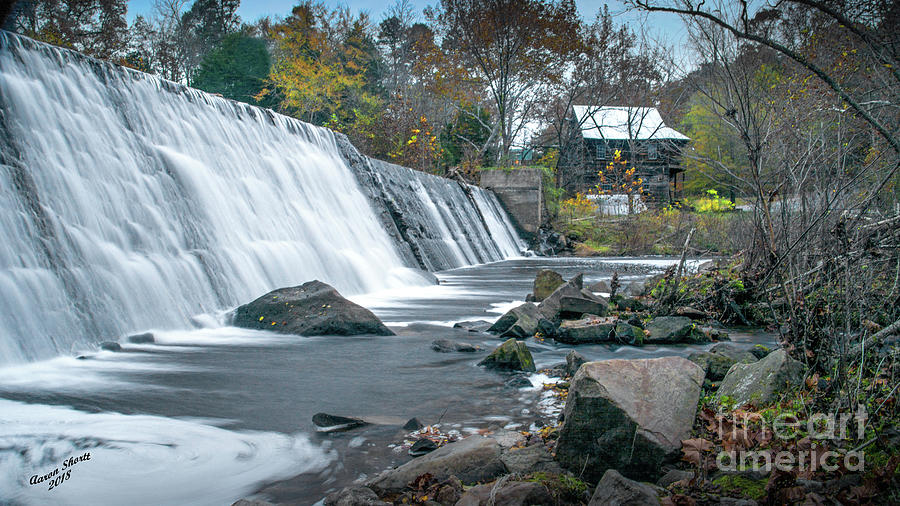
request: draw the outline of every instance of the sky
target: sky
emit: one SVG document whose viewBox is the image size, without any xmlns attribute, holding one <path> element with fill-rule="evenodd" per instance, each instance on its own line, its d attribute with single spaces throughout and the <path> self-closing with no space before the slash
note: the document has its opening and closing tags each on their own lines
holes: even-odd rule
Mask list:
<svg viewBox="0 0 900 506">
<path fill-rule="evenodd" d="M 646 35 L 663 41 L 675 47 L 682 47 L 687 35 L 681 20 L 677 16 L 663 13 L 645 13 L 628 10 L 621 0 L 576 0 L 576 5 L 583 18 L 588 21 L 593 20 L 598 12 L 605 4 L 609 6 L 610 12 L 617 24 L 628 22 L 632 30 L 638 32 L 642 26 L 646 31 Z M 238 12 L 243 21 L 251 22 L 263 16 L 269 15 L 282 17 L 290 13 L 292 8 L 300 0 L 242 0 Z M 375 22 L 381 21 L 393 1 L 351 0 L 326 0 L 324 3 L 330 6 L 346 5 L 354 12 L 367 11 Z M 129 20 L 140 14 L 148 15 L 152 13 L 153 0 L 129 0 L 128 11 Z M 429 5 L 436 5 L 440 0 L 412 0 L 413 5 L 421 18 L 423 8 Z"/>
</svg>

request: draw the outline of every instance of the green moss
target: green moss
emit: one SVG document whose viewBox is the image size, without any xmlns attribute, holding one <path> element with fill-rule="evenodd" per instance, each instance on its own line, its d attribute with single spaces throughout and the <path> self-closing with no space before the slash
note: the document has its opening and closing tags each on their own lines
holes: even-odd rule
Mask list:
<svg viewBox="0 0 900 506">
<path fill-rule="evenodd" d="M 526 477 L 524 481 L 542 483 L 562 504 L 573 504 L 582 503 L 588 490 L 588 485 L 580 479 L 568 474 L 555 474 L 543 472 L 536 472 Z"/>
<path fill-rule="evenodd" d="M 769 479 L 755 480 L 739 475 L 725 475 L 713 480 L 713 484 L 719 486 L 724 493 L 729 496 L 740 496 L 760 501 L 766 496 L 765 488 Z"/>
</svg>

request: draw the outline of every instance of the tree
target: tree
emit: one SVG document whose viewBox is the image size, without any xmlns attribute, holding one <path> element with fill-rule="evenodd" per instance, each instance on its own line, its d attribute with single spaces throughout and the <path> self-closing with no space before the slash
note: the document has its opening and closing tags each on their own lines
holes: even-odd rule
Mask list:
<svg viewBox="0 0 900 506">
<path fill-rule="evenodd" d="M 225 36 L 220 45 L 207 53 L 191 81 L 191 86 L 235 100 L 253 104 L 257 103 L 255 97 L 262 89 L 269 72 L 271 61 L 264 41 L 237 32 Z"/>
<path fill-rule="evenodd" d="M 440 10 L 431 15 L 442 30 L 444 50 L 458 58 L 461 64 L 480 80 L 490 96 L 499 140 L 498 161 L 507 162 L 511 145 L 535 110 L 536 103 L 548 84 L 559 77 L 565 55 L 572 50 L 572 42 L 577 40 L 578 18 L 573 0 L 528 0 L 442 0 Z"/>
<path fill-rule="evenodd" d="M 17 32 L 42 41 L 74 49 L 94 57 L 105 59 L 124 57 L 126 43 L 127 23 L 125 19 L 127 4 L 126 0 L 24 0 L 19 2 L 12 14 L 10 23 Z"/>
</svg>

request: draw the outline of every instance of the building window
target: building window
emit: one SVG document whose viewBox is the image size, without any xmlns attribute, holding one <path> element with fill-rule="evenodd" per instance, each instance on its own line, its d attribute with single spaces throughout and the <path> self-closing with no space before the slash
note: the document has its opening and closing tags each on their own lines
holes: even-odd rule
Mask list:
<svg viewBox="0 0 900 506">
<path fill-rule="evenodd" d="M 655 160 L 659 159 L 658 144 L 654 143 L 650 143 L 648 146 L 648 159 L 651 160 Z"/>
<path fill-rule="evenodd" d="M 601 141 L 596 146 L 596 156 L 598 160 L 607 160 L 607 146 L 605 142 Z"/>
</svg>

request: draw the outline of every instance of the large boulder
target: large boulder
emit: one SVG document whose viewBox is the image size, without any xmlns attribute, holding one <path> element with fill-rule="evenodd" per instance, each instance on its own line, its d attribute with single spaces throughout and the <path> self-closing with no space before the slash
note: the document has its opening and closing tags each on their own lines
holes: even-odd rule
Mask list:
<svg viewBox="0 0 900 506">
<path fill-rule="evenodd" d="M 531 337 L 538 331 L 538 322 L 541 316 L 537 305 L 527 302 L 509 311 L 499 318 L 491 327 L 487 329 L 488 332 L 498 334 L 502 337 L 509 337 L 526 338 Z"/>
<path fill-rule="evenodd" d="M 481 350 L 481 347 L 470 343 L 458 342 L 447 339 L 438 339 L 433 341 L 431 345 L 432 350 L 442 353 L 458 352 L 471 353 Z"/>
<path fill-rule="evenodd" d="M 740 363 L 734 364 L 729 370 L 722 382 L 717 393 L 717 398 L 720 402 L 727 397 L 736 406 L 751 404 L 758 407 L 768 404 L 777 400 L 779 393 L 787 390 L 801 383 L 804 373 L 804 367 L 802 363 L 791 358 L 782 348 L 771 353 L 763 359 L 750 364 Z"/>
<path fill-rule="evenodd" d="M 597 486 L 588 506 L 647 506 L 659 504 L 659 496 L 652 486 L 627 479 L 614 469 L 606 471 Z"/>
<path fill-rule="evenodd" d="M 518 370 L 530 372 L 535 372 L 536 370 L 533 358 L 525 343 L 512 338 L 502 344 L 489 355 L 480 361 L 478 365 L 490 368 L 509 370 Z"/>
<path fill-rule="evenodd" d="M 615 469 L 632 478 L 655 478 L 664 462 L 678 456 L 682 440 L 688 438 L 693 424 L 705 372 L 695 364 L 681 357 L 664 357 L 654 359 L 590 362 L 581 366 L 571 381 L 557 448 L 557 459 L 562 466 L 592 481 L 599 480 L 606 470 Z"/>
<path fill-rule="evenodd" d="M 389 504 L 380 500 L 373 490 L 369 488 L 357 485 L 344 488 L 327 496 L 324 501 L 324 506 L 389 506 Z"/>
<path fill-rule="evenodd" d="M 690 318 L 686 317 L 669 316 L 655 318 L 648 323 L 645 329 L 650 332 L 644 342 L 654 344 L 668 344 L 706 342 L 708 338 L 700 331 Z"/>
<path fill-rule="evenodd" d="M 564 297 L 571 299 L 584 299 L 603 305 L 608 304 L 606 300 L 583 287 L 583 275 L 579 274 L 559 287 L 551 294 L 542 301 L 538 306 L 542 318 L 557 322 L 561 319 L 562 301 Z"/>
<path fill-rule="evenodd" d="M 299 286 L 278 289 L 268 293 L 257 299 L 236 309 L 234 315 L 233 324 L 238 327 L 309 336 L 324 335 L 358 335 L 363 334 L 386 335 L 395 335 L 371 311 L 344 298 L 332 287 L 319 281 L 311 281 Z"/>
<path fill-rule="evenodd" d="M 513 447 L 502 452 L 501 459 L 509 473 L 521 475 L 537 472 L 542 472 L 558 474 L 563 472 L 562 470 L 554 459 L 550 452 L 544 444 L 534 444 L 530 446 L 518 447 Z"/>
<path fill-rule="evenodd" d="M 513 481 L 501 483 L 478 485 L 465 492 L 455 506 L 514 506 L 551 505 L 557 503 L 546 486 L 536 482 Z"/>
<path fill-rule="evenodd" d="M 566 320 L 560 325 L 554 338 L 558 342 L 569 344 L 582 344 L 603 343 L 612 341 L 615 337 L 615 330 L 617 322 L 616 318 L 587 318 L 580 320 Z"/>
<path fill-rule="evenodd" d="M 582 296 L 576 297 L 562 296 L 559 302 L 559 311 L 560 317 L 564 319 L 571 318 L 580 318 L 586 315 L 605 316 L 608 311 L 608 305 L 605 301 L 601 302 L 596 300 L 589 299 Z"/>
<path fill-rule="evenodd" d="M 463 484 L 473 484 L 477 482 L 488 481 L 505 474 L 507 470 L 500 457 L 501 449 L 496 440 L 479 436 L 471 436 L 460 441 L 448 444 L 424 456 L 417 458 L 398 467 L 384 472 L 367 481 L 364 485 L 381 494 L 399 492 L 419 476 L 429 472 L 438 481 L 444 481 L 455 475 Z"/>
<path fill-rule="evenodd" d="M 533 297 L 535 302 L 540 302 L 550 295 L 564 283 L 562 276 L 556 272 L 551 270 L 543 269 L 536 276 L 533 288 Z"/>
</svg>

